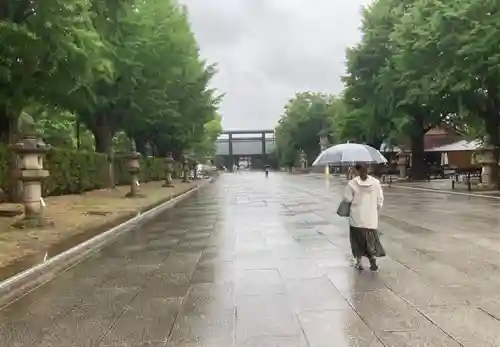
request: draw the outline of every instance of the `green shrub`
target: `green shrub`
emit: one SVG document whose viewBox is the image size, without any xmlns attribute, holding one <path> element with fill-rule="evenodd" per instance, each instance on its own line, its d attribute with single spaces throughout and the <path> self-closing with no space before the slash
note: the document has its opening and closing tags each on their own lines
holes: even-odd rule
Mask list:
<svg viewBox="0 0 500 347">
<path fill-rule="evenodd" d="M 126 155 L 124 154 L 116 154 L 113 159 L 113 165 L 115 184 L 118 185 L 122 185 L 129 184 L 130 182 L 130 175 L 127 170 L 127 166 Z"/>
<path fill-rule="evenodd" d="M 145 182 L 164 180 L 165 176 L 165 168 L 166 166 L 164 158 L 158 158 L 148 157 L 142 159 L 141 162 L 140 181 Z"/>
<path fill-rule="evenodd" d="M 140 161 L 139 182 L 144 182 L 157 181 L 161 180 L 165 178 L 165 162 L 163 158 L 141 157 Z M 118 185 L 124 185 L 130 183 L 130 175 L 127 170 L 127 163 L 126 154 L 117 154 L 114 159 L 114 171 L 115 183 Z"/>
<path fill-rule="evenodd" d="M 77 194 L 87 191 L 105 188 L 107 181 L 107 167 L 108 163 L 106 155 L 92 152 L 81 151 L 53 148 L 47 154 L 44 166 L 50 172 L 50 176 L 44 181 L 43 191 L 45 196 L 54 195 Z"/>
<path fill-rule="evenodd" d="M 44 167 L 50 172 L 50 176 L 43 182 L 43 196 L 73 194 L 79 194 L 86 191 L 105 188 L 108 182 L 109 163 L 106 155 L 93 152 L 80 151 L 56 148 L 52 148 L 48 152 L 44 162 Z M 153 158 L 141 158 L 141 167 L 139 175 L 140 182 L 158 181 L 164 179 L 165 175 L 165 164 L 163 158 Z M 120 154 L 115 156 L 113 163 L 114 174 L 115 178 L 115 184 L 120 185 L 130 184 L 130 175 L 127 170 L 126 165 L 126 155 Z M 0 188 L 5 189 L 8 183 L 8 158 L 9 152 L 6 145 L 0 145 Z"/>
</svg>

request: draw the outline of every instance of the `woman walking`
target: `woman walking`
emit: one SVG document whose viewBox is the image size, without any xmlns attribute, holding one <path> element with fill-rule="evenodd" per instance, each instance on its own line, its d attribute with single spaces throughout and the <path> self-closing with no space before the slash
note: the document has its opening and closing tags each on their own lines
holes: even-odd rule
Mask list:
<svg viewBox="0 0 500 347">
<path fill-rule="evenodd" d="M 380 242 L 377 230 L 378 228 L 378 216 L 384 200 L 383 193 L 379 180 L 367 174 L 367 165 L 358 163 L 355 167 L 355 177 L 349 181 L 345 189 L 345 193 L 344 200 L 350 204 L 350 242 L 353 255 L 356 261 L 356 268 L 363 271 L 362 256 L 368 257 L 370 264 L 370 270 L 374 271 L 378 271 L 379 267 L 376 258 L 385 256 L 385 251 Z"/>
</svg>

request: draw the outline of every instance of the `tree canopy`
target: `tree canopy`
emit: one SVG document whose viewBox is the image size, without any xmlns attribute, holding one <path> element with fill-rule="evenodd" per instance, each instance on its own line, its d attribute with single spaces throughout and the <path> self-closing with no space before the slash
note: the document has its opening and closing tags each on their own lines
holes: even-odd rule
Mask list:
<svg viewBox="0 0 500 347">
<path fill-rule="evenodd" d="M 222 96 L 208 86 L 217 68 L 201 58 L 196 40 L 189 26 L 187 10 L 174 0 L 48 0 L 42 2 L 7 0 L 0 5 L 0 40 L 2 47 L 0 54 L 0 128 L 3 142 L 12 141 L 16 128 L 16 124 L 22 112 L 29 113 L 46 139 L 56 145 L 75 147 L 75 134 L 79 124 L 86 142 L 90 131 L 93 137 L 95 151 L 106 153 L 112 151 L 114 135 L 125 134 L 135 141 L 140 152 L 161 155 L 171 152 L 177 157 L 190 150 L 205 155 L 211 151 L 209 143 L 220 130 L 219 103 Z"/>
<path fill-rule="evenodd" d="M 276 129 L 276 144 L 278 161 L 283 165 L 291 165 L 296 161 L 299 151 L 303 150 L 306 154 L 309 160 L 313 160 L 320 150 L 318 137 L 321 131 L 326 131 L 330 135 L 334 117 L 337 116 L 337 112 L 342 112 L 342 108 L 343 104 L 338 102 L 334 97 L 320 93 L 305 92 L 296 94 L 294 98 L 289 101 L 286 106 L 283 114 Z"/>
<path fill-rule="evenodd" d="M 332 132 L 338 141 L 356 141 L 379 147 L 383 142 L 395 145 L 406 139 L 412 146 L 412 177 L 418 179 L 426 176 L 424 158 L 424 135 L 429 129 L 444 123 L 473 138 L 487 136 L 487 140 L 497 149 L 500 145 L 500 64 L 500 28 L 497 24 L 500 17 L 500 3 L 495 1 L 475 2 L 460 0 L 445 2 L 438 0 L 375 0 L 371 5 L 364 8 L 361 28 L 362 38 L 358 44 L 348 49 L 346 55 L 347 74 L 343 79 L 345 87 L 337 99 L 344 111 L 333 119 Z M 303 117 L 308 117 L 307 111 L 300 111 Z M 288 130 L 289 136 L 294 137 L 293 132 Z M 281 123 L 277 129 L 283 131 Z"/>
</svg>

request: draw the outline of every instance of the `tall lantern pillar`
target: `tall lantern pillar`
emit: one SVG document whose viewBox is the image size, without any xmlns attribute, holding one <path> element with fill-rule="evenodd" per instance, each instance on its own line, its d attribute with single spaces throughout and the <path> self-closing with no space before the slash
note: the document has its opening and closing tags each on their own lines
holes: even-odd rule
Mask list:
<svg viewBox="0 0 500 347">
<path fill-rule="evenodd" d="M 319 137 L 319 142 L 321 150 L 321 152 L 325 151 L 329 146 L 328 132 L 325 130 L 324 130 L 320 132 Z M 329 165 L 327 164 L 324 169 L 324 172 L 325 178 L 328 178 L 330 173 L 329 172 Z"/>
</svg>

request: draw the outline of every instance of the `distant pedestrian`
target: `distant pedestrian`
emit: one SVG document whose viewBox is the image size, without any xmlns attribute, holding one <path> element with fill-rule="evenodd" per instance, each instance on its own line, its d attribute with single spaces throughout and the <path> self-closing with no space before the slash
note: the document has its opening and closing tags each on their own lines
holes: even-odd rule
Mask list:
<svg viewBox="0 0 500 347">
<path fill-rule="evenodd" d="M 376 258 L 385 256 L 385 251 L 380 242 L 377 230 L 378 226 L 379 212 L 383 205 L 384 198 L 382 188 L 379 180 L 367 174 L 367 166 L 364 164 L 357 164 L 354 171 L 355 177 L 349 181 L 345 189 L 345 193 L 344 200 L 350 204 L 350 241 L 352 253 L 356 261 L 356 268 L 363 271 L 362 256 L 368 257 L 370 264 L 370 270 L 375 271 L 379 269 Z"/>
</svg>

